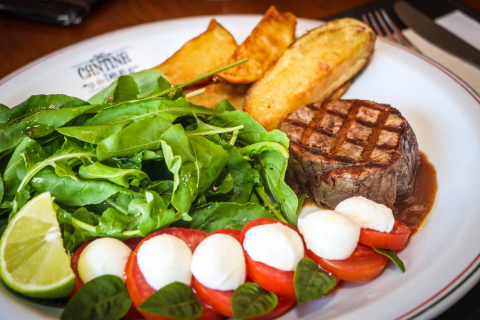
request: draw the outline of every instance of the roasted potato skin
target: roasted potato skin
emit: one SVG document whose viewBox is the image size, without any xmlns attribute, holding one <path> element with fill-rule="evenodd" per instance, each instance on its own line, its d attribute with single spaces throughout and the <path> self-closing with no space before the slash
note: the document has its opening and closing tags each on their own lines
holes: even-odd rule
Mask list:
<svg viewBox="0 0 480 320">
<path fill-rule="evenodd" d="M 346 82 L 335 90 L 332 93 L 329 97 L 325 99 L 327 101 L 336 100 L 340 99 L 343 95 L 348 89 L 352 83 L 352 82 L 351 78 L 350 80 Z"/>
<path fill-rule="evenodd" d="M 225 99 L 229 101 L 237 110 L 242 110 L 246 94 L 250 86 L 251 85 L 239 85 L 227 83 L 218 83 L 216 84 L 212 84 L 205 87 L 205 92 L 187 99 L 187 101 L 197 105 L 204 106 L 213 109 L 222 101 Z"/>
<path fill-rule="evenodd" d="M 231 63 L 245 58 L 249 58 L 248 62 L 234 68 L 221 72 L 214 77 L 214 81 L 221 81 L 238 84 L 249 84 L 254 82 L 260 78 L 266 70 L 272 66 L 283 54 L 294 39 L 296 26 L 296 17 L 289 12 L 281 13 L 272 5 L 264 15 L 262 19 L 247 38 L 235 51 L 229 61 Z"/>
<path fill-rule="evenodd" d="M 373 51 L 376 36 L 372 29 L 360 21 L 349 18 L 345 18 L 331 21 L 309 32 L 295 41 L 273 67 L 268 70 L 249 90 L 244 105 L 244 110 L 268 130 L 275 129 L 286 116 L 306 104 L 326 100 L 336 90 L 349 80 L 365 67 Z"/>
<path fill-rule="evenodd" d="M 172 85 L 178 85 L 199 76 L 228 64 L 229 59 L 238 47 L 236 42 L 232 35 L 223 27 L 216 20 L 212 19 L 206 31 L 198 36 L 187 42 L 175 53 L 163 63 L 155 67 L 163 72 Z M 191 87 L 200 87 L 212 82 L 212 76 L 196 83 Z"/>
</svg>

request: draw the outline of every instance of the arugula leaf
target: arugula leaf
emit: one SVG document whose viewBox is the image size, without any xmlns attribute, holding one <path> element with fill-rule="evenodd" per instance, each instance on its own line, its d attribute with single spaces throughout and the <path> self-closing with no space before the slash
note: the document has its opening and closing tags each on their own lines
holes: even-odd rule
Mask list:
<svg viewBox="0 0 480 320">
<path fill-rule="evenodd" d="M 405 266 L 403 262 L 397 255 L 394 250 L 384 249 L 383 249 L 372 247 L 375 251 L 387 257 L 394 262 L 395 265 L 404 273 L 406 270 Z"/>
<path fill-rule="evenodd" d="M 117 86 L 113 94 L 113 102 L 133 100 L 150 96 L 156 93 L 172 87 L 163 73 L 157 69 L 149 69 L 134 73 L 133 73 L 117 78 Z"/>
<path fill-rule="evenodd" d="M 57 128 L 57 131 L 62 134 L 68 136 L 87 142 L 94 144 L 98 144 L 98 143 L 116 133 L 132 122 L 130 121 L 125 121 L 118 123 L 101 125 L 91 126 L 73 126 L 67 127 Z"/>
<path fill-rule="evenodd" d="M 320 298 L 330 291 L 336 284 L 336 278 L 326 273 L 318 267 L 318 266 L 312 259 L 304 258 L 297 265 L 294 275 L 294 282 L 296 295 L 298 304 L 302 304 Z"/>
<path fill-rule="evenodd" d="M 123 129 L 104 140 L 99 143 L 96 150 L 98 160 L 100 161 L 116 157 L 129 157 L 146 150 L 155 150 L 160 149 L 161 143 L 161 136 L 163 132 L 172 126 L 172 124 L 159 117 L 155 117 L 137 122 Z"/>
<path fill-rule="evenodd" d="M 72 319 L 83 320 L 118 320 L 126 314 L 131 306 L 131 299 L 130 299 L 124 283 L 119 277 L 110 275 L 105 275 L 96 278 L 88 282 L 71 298 L 61 316 L 61 320 L 68 320 Z"/>
<path fill-rule="evenodd" d="M 195 297 L 191 288 L 186 284 L 178 282 L 174 282 L 162 288 L 154 293 L 139 306 L 139 310 L 158 315 L 165 316 L 177 319 L 195 319 L 202 315 L 203 311 L 203 306 Z"/>
<path fill-rule="evenodd" d="M 219 113 L 219 114 L 224 112 L 231 111 L 236 111 L 236 110 L 233 106 L 228 100 L 224 99 L 215 107 L 215 111 Z"/>
<path fill-rule="evenodd" d="M 288 150 L 289 144 L 289 140 L 285 133 L 276 129 L 268 132 L 246 112 L 240 111 L 227 111 L 209 119 L 208 123 L 215 126 L 222 127 L 233 127 L 243 125 L 244 128 L 239 132 L 238 139 L 243 145 L 248 145 L 260 142 L 276 142 L 280 144 Z"/>
<path fill-rule="evenodd" d="M 7 111 L 0 113 L 0 135 L 3 137 L 0 140 L 0 152 L 8 150 L 17 146 L 24 137 L 39 138 L 46 136 L 76 117 L 82 114 L 92 107 L 88 103 L 78 99 L 60 95 L 50 95 L 48 96 L 33 96 L 20 105 Z"/>
<path fill-rule="evenodd" d="M 103 202 L 113 195 L 117 193 L 133 194 L 134 192 L 111 183 L 100 181 L 85 180 L 68 176 L 59 177 L 52 168 L 46 168 L 35 175 L 35 177 L 31 182 L 32 187 L 39 193 L 49 191 L 56 200 L 67 206 L 84 206 L 90 204 L 97 204 Z"/>
<path fill-rule="evenodd" d="M 174 175 L 174 189 L 172 199 L 173 206 L 182 214 L 187 214 L 190 209 L 191 203 L 196 199 L 197 195 L 204 193 L 209 187 L 218 177 L 228 161 L 228 154 L 222 147 L 201 136 L 188 136 L 181 125 L 177 124 L 166 131 L 162 136 L 162 141 L 161 141 L 166 163 L 169 169 Z"/>
<path fill-rule="evenodd" d="M 194 117 L 195 117 L 197 122 L 197 126 L 195 130 L 187 131 L 187 134 L 191 136 L 192 135 L 206 135 L 219 134 L 231 132 L 242 129 L 244 125 L 240 125 L 236 127 L 230 127 L 226 128 L 218 127 L 211 125 L 202 121 L 197 117 L 196 113 L 193 113 Z"/>
<path fill-rule="evenodd" d="M 5 105 L 4 105 L 0 103 L 0 113 L 6 111 L 10 109 L 10 108 Z"/>
<path fill-rule="evenodd" d="M 16 148 L 13 153 L 4 171 L 3 176 L 4 183 L 5 189 L 5 196 L 6 200 L 11 201 L 14 199 L 16 193 L 19 186 L 27 171 L 24 160 L 22 154 L 31 149 L 33 153 L 39 154 L 41 152 L 41 148 L 39 144 L 34 140 L 27 137 L 22 140 Z"/>
<path fill-rule="evenodd" d="M 123 169 L 133 169 L 142 170 L 142 162 L 149 160 L 159 160 L 163 159 L 163 153 L 161 150 L 153 151 L 146 150 L 139 153 L 131 157 L 123 158 L 122 157 L 118 158 L 113 158 L 103 161 L 103 163 L 111 167 L 117 167 Z"/>
<path fill-rule="evenodd" d="M 274 142 L 258 142 L 260 143 L 255 143 L 239 149 L 239 151 L 242 155 L 247 156 L 251 158 L 255 155 L 259 155 L 264 152 L 267 151 L 274 151 L 280 153 L 284 158 L 288 159 L 289 155 L 288 150 L 284 148 L 281 144 Z"/>
<path fill-rule="evenodd" d="M 226 194 L 232 190 L 234 186 L 234 181 L 231 175 L 229 174 L 227 169 L 224 169 L 220 175 L 209 188 L 205 193 L 205 197 L 209 197 L 222 194 Z"/>
<path fill-rule="evenodd" d="M 149 233 L 166 226 L 178 219 L 174 211 L 168 208 L 162 198 L 154 191 L 145 191 L 145 199 L 140 198 L 132 200 L 129 205 L 128 211 L 131 215 L 135 215 L 141 212 L 142 218 L 139 224 L 138 227 L 142 236 L 145 236 Z"/>
<path fill-rule="evenodd" d="M 166 78 L 160 70 L 156 69 L 149 69 L 134 73 L 133 73 L 120 77 L 112 83 L 106 88 L 95 95 L 88 101 L 92 104 L 102 104 L 112 102 L 121 102 L 123 101 L 134 100 L 152 95 L 156 92 L 162 91 L 171 87 Z"/>
<path fill-rule="evenodd" d="M 248 203 L 251 196 L 255 178 L 258 176 L 258 172 L 245 160 L 238 150 L 238 149 L 220 139 L 218 135 L 213 135 L 208 137 L 209 140 L 222 146 L 228 153 L 229 158 L 226 167 L 234 182 L 233 191 L 227 199 L 223 199 L 224 201 L 240 203 Z"/>
<path fill-rule="evenodd" d="M 67 139 L 61 149 L 53 155 L 44 160 L 35 163 L 30 161 L 33 158 L 27 157 L 23 154 L 28 170 L 17 189 L 17 195 L 15 199 L 19 198 L 19 194 L 36 174 L 44 168 L 48 166 L 56 167 L 56 164 L 63 164 L 60 171 L 54 170 L 64 176 L 75 177 L 72 171 L 68 169 L 68 160 L 75 158 L 80 159 L 86 163 L 93 163 L 90 157 L 95 157 L 95 154 L 87 147 L 81 147 Z M 17 200 L 14 200 L 13 212 L 16 212 L 21 206 Z"/>
<path fill-rule="evenodd" d="M 94 226 L 98 224 L 99 220 L 97 216 L 93 213 L 89 211 L 85 208 L 78 208 L 72 215 L 72 217 L 77 219 L 78 220 L 83 222 Z"/>
<path fill-rule="evenodd" d="M 118 81 L 116 80 L 113 82 L 106 88 L 96 94 L 89 99 L 88 102 L 93 105 L 99 105 L 103 104 L 110 103 L 113 98 L 113 93 L 117 87 Z"/>
<path fill-rule="evenodd" d="M 192 229 L 200 230 L 209 233 L 222 229 L 228 228 L 241 230 L 247 223 L 259 218 L 273 218 L 272 214 L 260 205 L 251 203 L 243 204 L 223 202 L 218 202 L 214 203 L 209 203 L 190 212 L 192 216 L 192 222 L 179 222 L 180 226 L 188 227 Z"/>
<path fill-rule="evenodd" d="M 96 115 L 85 123 L 85 126 L 93 126 L 109 124 L 116 124 L 124 122 L 136 122 L 156 116 L 162 117 L 165 121 L 174 122 L 178 117 L 194 113 L 205 115 L 214 115 L 217 113 L 210 109 L 203 107 L 194 105 L 181 98 L 173 101 L 162 98 L 155 97 L 142 100 L 125 102 L 112 105 L 102 110 Z"/>
<path fill-rule="evenodd" d="M 4 111 L 0 113 L 0 124 L 4 125 L 9 122 L 11 123 L 19 121 L 23 118 L 33 115 L 39 114 L 49 110 L 57 110 L 65 108 L 73 108 L 88 105 L 88 103 L 80 99 L 60 94 L 54 94 L 50 95 L 32 95 L 27 100 L 12 108 Z"/>
<path fill-rule="evenodd" d="M 234 291 L 231 301 L 232 309 L 235 319 L 241 320 L 259 316 L 269 313 L 275 308 L 278 302 L 278 297 L 274 294 L 266 291 L 254 283 L 245 283 Z"/>
<path fill-rule="evenodd" d="M 97 144 L 103 140 L 116 133 L 125 127 L 133 123 L 157 116 L 162 118 L 168 122 L 173 122 L 179 117 L 196 113 L 215 116 L 216 112 L 207 108 L 191 104 L 182 98 L 172 101 L 162 98 L 150 98 L 148 99 L 114 104 L 103 109 L 96 115 L 81 126 L 64 127 L 56 130 L 61 133 L 91 143 Z"/>
<path fill-rule="evenodd" d="M 124 214 L 117 210 L 113 208 L 108 208 L 102 215 L 99 219 L 99 223 L 96 227 L 96 233 L 104 235 L 112 235 L 119 234 L 126 230 L 131 219 L 131 217 Z"/>
<path fill-rule="evenodd" d="M 114 168 L 104 165 L 99 162 L 95 162 L 93 165 L 87 166 L 81 166 L 79 169 L 79 174 L 80 178 L 87 179 L 109 181 L 114 183 L 125 188 L 129 188 L 130 185 L 135 186 L 140 186 L 141 182 L 149 179 L 146 173 L 140 170 L 134 169 L 126 169 Z"/>
<path fill-rule="evenodd" d="M 153 182 L 145 188 L 148 190 L 154 191 L 162 197 L 164 201 L 167 206 L 170 205 L 171 199 L 173 194 L 174 182 L 175 181 L 169 180 L 164 180 L 160 181 L 157 181 Z"/>
<path fill-rule="evenodd" d="M 260 164 L 255 166 L 259 172 L 265 185 L 266 185 L 281 208 L 283 214 L 287 221 L 295 227 L 297 224 L 297 217 L 296 213 L 298 205 L 298 199 L 295 193 L 285 182 L 285 174 L 288 164 L 288 160 L 281 154 L 275 151 L 266 151 L 257 156 Z"/>
<path fill-rule="evenodd" d="M 298 204 L 298 200 L 294 192 L 285 182 L 285 173 L 288 163 L 288 153 L 289 141 L 285 133 L 278 130 L 273 130 L 268 132 L 249 115 L 247 113 L 239 111 L 228 111 L 220 114 L 209 119 L 208 123 L 220 127 L 243 125 L 245 127 L 239 131 L 237 141 L 246 147 L 239 149 L 246 155 L 257 157 L 258 162 L 255 166 L 262 178 L 264 184 L 272 194 L 275 199 L 280 206 L 283 214 L 288 222 L 295 226 L 296 224 L 296 211 Z"/>
</svg>

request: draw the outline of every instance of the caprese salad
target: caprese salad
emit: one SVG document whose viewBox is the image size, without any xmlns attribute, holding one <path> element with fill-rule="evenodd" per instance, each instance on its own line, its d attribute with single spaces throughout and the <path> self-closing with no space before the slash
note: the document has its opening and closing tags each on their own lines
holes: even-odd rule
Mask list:
<svg viewBox="0 0 480 320">
<path fill-rule="evenodd" d="M 298 219 L 298 229 L 288 224 L 272 218 L 260 218 L 246 224 L 242 230 L 223 229 L 208 233 L 192 229 L 174 227 L 157 231 L 144 238 L 136 238 L 123 241 L 111 238 L 98 238 L 84 244 L 74 254 L 71 264 L 76 276 L 75 287 L 61 319 L 66 319 L 80 308 L 94 312 L 110 312 L 116 316 L 108 318 L 161 320 L 172 319 L 275 319 L 288 311 L 297 303 L 301 304 L 325 296 L 340 280 L 355 281 L 368 281 L 379 276 L 390 258 L 402 269 L 403 265 L 393 250 L 404 249 L 411 230 L 400 221 L 394 219 L 391 209 L 361 197 L 353 197 L 342 202 L 333 210 L 320 210 Z M 112 303 L 99 311 L 94 305 L 87 305 L 94 295 L 103 301 L 110 299 Z"/>
</svg>

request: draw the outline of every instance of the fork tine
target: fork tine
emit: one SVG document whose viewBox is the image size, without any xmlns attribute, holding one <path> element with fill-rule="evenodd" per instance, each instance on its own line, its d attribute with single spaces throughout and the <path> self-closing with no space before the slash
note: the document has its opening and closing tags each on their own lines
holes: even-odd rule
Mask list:
<svg viewBox="0 0 480 320">
<path fill-rule="evenodd" d="M 371 24 L 375 30 L 375 31 L 379 36 L 384 37 L 385 35 L 378 25 L 372 13 L 373 12 L 368 12 L 367 14 L 371 23 Z"/>
<path fill-rule="evenodd" d="M 362 15 L 362 19 L 364 23 L 371 27 L 372 27 L 366 15 L 365 14 L 364 12 Z"/>
<path fill-rule="evenodd" d="M 397 40 L 392 33 L 385 22 L 380 13 L 378 10 L 374 10 L 374 13 L 378 21 L 385 32 L 386 32 L 387 36 L 391 41 L 396 42 L 397 42 Z"/>
<path fill-rule="evenodd" d="M 388 15 L 386 11 L 382 8 L 380 10 L 383 17 L 386 22 L 393 31 L 395 35 L 399 38 L 403 45 L 413 50 L 418 52 L 418 48 L 417 50 L 403 35 L 399 29 L 393 22 Z"/>
</svg>

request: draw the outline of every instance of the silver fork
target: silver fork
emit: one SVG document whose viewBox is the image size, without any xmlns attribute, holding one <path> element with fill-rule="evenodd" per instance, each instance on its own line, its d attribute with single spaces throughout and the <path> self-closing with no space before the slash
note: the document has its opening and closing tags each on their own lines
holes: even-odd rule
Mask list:
<svg viewBox="0 0 480 320">
<path fill-rule="evenodd" d="M 417 48 L 412 45 L 403 35 L 400 30 L 393 22 L 383 8 L 381 8 L 380 11 L 375 9 L 373 12 L 367 12 L 367 14 L 362 14 L 362 18 L 363 22 L 373 28 L 378 36 L 389 39 L 414 51 L 420 52 Z"/>
</svg>

